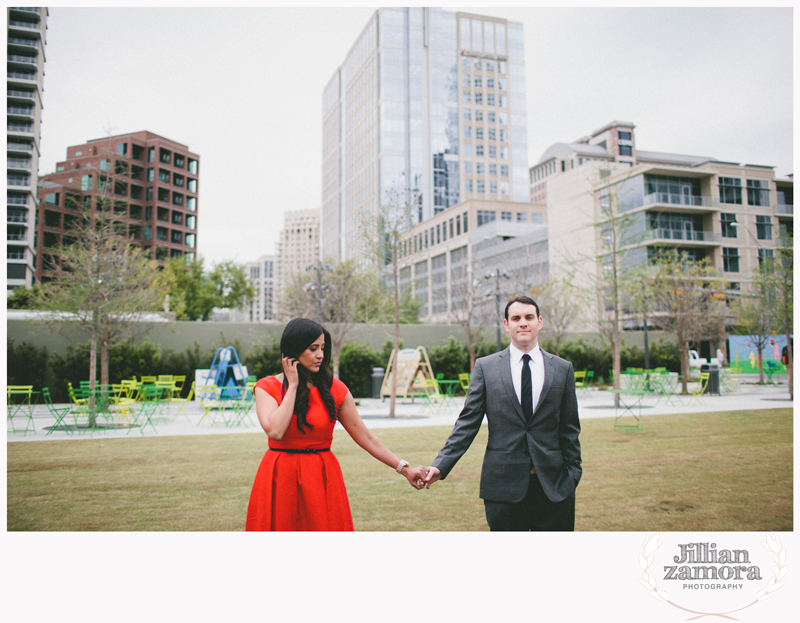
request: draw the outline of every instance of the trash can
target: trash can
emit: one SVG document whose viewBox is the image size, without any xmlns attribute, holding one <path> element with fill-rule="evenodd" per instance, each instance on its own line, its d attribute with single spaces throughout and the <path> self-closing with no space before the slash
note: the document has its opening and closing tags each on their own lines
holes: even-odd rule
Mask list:
<svg viewBox="0 0 800 623">
<path fill-rule="evenodd" d="M 371 397 L 374 399 L 380 398 L 381 389 L 385 372 L 385 369 L 380 367 L 376 367 L 372 369 L 371 381 L 372 383 L 372 392 Z"/>
<path fill-rule="evenodd" d="M 709 377 L 708 382 L 703 393 L 709 395 L 721 395 L 720 390 L 720 378 L 718 365 L 714 364 L 701 364 L 701 372 L 709 372 Z"/>
</svg>

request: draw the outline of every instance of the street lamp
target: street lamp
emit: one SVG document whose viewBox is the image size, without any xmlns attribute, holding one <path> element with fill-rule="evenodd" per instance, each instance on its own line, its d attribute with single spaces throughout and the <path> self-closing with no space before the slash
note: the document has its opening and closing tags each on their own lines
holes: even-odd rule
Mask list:
<svg viewBox="0 0 800 623">
<path fill-rule="evenodd" d="M 321 276 L 322 271 L 327 271 L 332 272 L 335 268 L 330 264 L 322 264 L 318 262 L 317 264 L 310 263 L 305 266 L 305 270 L 308 271 L 314 269 L 317 273 L 317 285 L 309 281 L 304 287 L 304 291 L 314 291 L 316 294 L 316 301 L 317 311 L 320 322 L 322 322 L 322 313 L 320 292 L 327 290 L 330 286 L 326 284 L 323 286 Z"/>
<path fill-rule="evenodd" d="M 740 228 L 745 229 L 748 233 L 753 239 L 759 249 L 763 250 L 763 248 L 756 237 L 749 228 L 742 224 L 735 221 L 730 225 L 736 228 Z"/>
<path fill-rule="evenodd" d="M 490 297 L 494 293 L 496 304 L 496 338 L 497 342 L 495 351 L 500 352 L 501 348 L 500 317 L 500 295 L 501 297 L 500 281 L 501 277 L 506 279 L 510 279 L 510 275 L 508 273 L 497 268 L 494 272 L 487 273 L 484 277 L 486 280 L 495 279 L 495 287 L 493 292 L 490 288 L 485 294 L 486 297 Z"/>
</svg>

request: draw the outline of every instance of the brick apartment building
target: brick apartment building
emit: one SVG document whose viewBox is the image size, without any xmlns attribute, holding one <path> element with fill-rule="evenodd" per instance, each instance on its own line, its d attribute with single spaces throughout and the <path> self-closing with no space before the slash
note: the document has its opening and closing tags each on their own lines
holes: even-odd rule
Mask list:
<svg viewBox="0 0 800 623">
<path fill-rule="evenodd" d="M 88 207 L 104 196 L 113 201 L 114 209 L 128 224 L 128 232 L 133 244 L 147 250 L 150 258 L 158 260 L 160 265 L 169 258 L 183 257 L 191 260 L 196 254 L 199 171 L 199 156 L 189 150 L 187 146 L 147 131 L 142 131 L 89 141 L 82 145 L 68 147 L 66 160 L 57 164 L 55 173 L 40 176 L 37 190 L 38 206 L 35 242 L 36 255 L 35 280 L 39 283 L 46 274 L 46 259 L 60 243 L 79 207 Z"/>
</svg>

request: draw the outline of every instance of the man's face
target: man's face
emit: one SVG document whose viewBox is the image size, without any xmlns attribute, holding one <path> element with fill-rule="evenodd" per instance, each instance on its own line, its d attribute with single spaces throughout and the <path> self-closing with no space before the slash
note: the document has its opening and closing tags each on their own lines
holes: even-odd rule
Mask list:
<svg viewBox="0 0 800 623">
<path fill-rule="evenodd" d="M 542 327 L 542 318 L 537 315 L 537 310 L 535 306 L 519 302 L 515 302 L 508 308 L 508 319 L 504 319 L 504 326 L 511 339 L 515 347 L 524 352 L 527 352 L 537 344 L 538 333 Z"/>
</svg>

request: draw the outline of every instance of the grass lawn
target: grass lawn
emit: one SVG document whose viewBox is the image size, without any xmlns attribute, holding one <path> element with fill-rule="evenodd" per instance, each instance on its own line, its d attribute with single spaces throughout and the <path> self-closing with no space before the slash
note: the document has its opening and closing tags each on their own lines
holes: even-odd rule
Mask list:
<svg viewBox="0 0 800 623">
<path fill-rule="evenodd" d="M 581 436 L 584 474 L 577 492 L 576 529 L 582 531 L 776 531 L 793 530 L 793 414 L 790 408 L 645 417 L 645 432 L 613 430 L 613 419 L 585 419 Z M 250 487 L 268 441 L 263 433 L 127 439 L 89 439 L 7 443 L 7 529 L 58 531 L 229 531 L 243 530 Z M 342 431 L 334 435 L 333 449 L 342 465 L 357 531 L 487 531 L 478 485 L 487 432 L 485 426 L 446 481 L 435 484 L 431 490 L 416 491 L 401 477 L 366 454 Z M 414 465 L 430 463 L 447 437 L 451 427 L 380 429 L 376 433 L 394 452 Z"/>
</svg>

